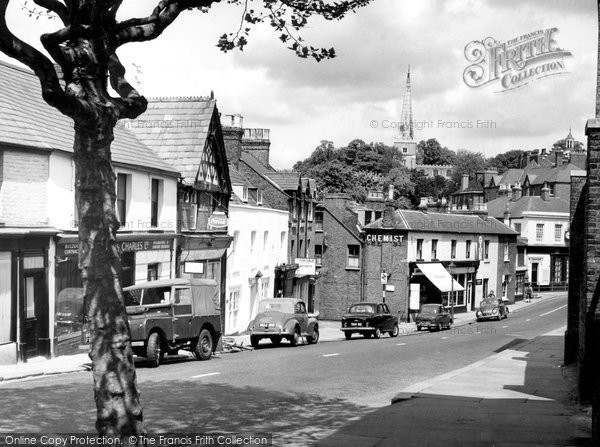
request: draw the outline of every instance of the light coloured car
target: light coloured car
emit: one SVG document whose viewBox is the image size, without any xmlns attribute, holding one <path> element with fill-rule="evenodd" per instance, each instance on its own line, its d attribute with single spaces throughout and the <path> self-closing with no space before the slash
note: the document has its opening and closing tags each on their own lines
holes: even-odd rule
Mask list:
<svg viewBox="0 0 600 447">
<path fill-rule="evenodd" d="M 268 339 L 275 345 L 279 345 L 283 339 L 288 340 L 292 346 L 297 346 L 303 336 L 309 344 L 317 343 L 319 339 L 319 328 L 316 315 L 308 315 L 305 303 L 301 300 L 294 298 L 273 298 L 260 301 L 259 306 L 258 313 L 254 320 L 249 323 L 248 332 L 250 335 L 251 343 L 254 348 L 258 348 L 260 340 L 264 339 Z"/>
</svg>

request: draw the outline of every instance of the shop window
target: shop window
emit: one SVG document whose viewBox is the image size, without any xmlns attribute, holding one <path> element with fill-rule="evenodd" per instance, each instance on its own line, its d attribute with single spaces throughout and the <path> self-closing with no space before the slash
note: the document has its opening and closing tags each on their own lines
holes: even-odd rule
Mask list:
<svg viewBox="0 0 600 447">
<path fill-rule="evenodd" d="M 360 264 L 360 258 L 359 260 L 360 254 L 360 246 L 358 245 L 348 245 L 347 267 L 350 268 L 359 268 Z"/>
<path fill-rule="evenodd" d="M 126 287 L 135 284 L 135 252 L 123 252 L 121 256 L 122 271 L 121 274 L 121 286 Z"/>
<path fill-rule="evenodd" d="M 159 268 L 160 264 L 158 263 L 151 263 L 153 264 L 148 264 L 147 271 L 147 281 L 153 281 L 158 280 L 159 276 Z"/>
</svg>

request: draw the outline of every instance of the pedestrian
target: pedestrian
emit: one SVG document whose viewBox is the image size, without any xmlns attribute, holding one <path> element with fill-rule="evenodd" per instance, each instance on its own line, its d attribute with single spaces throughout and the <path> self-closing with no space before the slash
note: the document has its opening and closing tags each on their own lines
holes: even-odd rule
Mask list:
<svg viewBox="0 0 600 447">
<path fill-rule="evenodd" d="M 532 284 L 529 284 L 526 289 L 526 302 L 531 302 L 531 300 L 533 297 L 533 289 L 531 285 Z"/>
</svg>

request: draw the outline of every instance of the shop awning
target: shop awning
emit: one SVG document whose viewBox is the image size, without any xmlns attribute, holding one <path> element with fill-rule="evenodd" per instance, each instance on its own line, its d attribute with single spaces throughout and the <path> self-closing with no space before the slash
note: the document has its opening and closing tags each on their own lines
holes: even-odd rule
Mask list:
<svg viewBox="0 0 600 447">
<path fill-rule="evenodd" d="M 452 278 L 450 274 L 441 263 L 418 263 L 417 266 L 426 277 L 442 292 L 463 291 L 464 289 L 457 281 Z"/>
<path fill-rule="evenodd" d="M 194 261 L 216 259 L 220 259 L 228 248 L 218 248 L 220 249 L 188 250 L 183 249 L 181 256 L 181 261 Z"/>
</svg>

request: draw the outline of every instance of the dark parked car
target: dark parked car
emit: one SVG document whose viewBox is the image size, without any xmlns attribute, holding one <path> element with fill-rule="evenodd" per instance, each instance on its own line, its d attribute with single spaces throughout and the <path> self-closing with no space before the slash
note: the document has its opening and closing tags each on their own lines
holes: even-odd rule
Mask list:
<svg viewBox="0 0 600 447">
<path fill-rule="evenodd" d="M 495 319 L 500 320 L 508 317 L 509 310 L 507 304 L 501 299 L 497 299 L 493 297 L 489 297 L 481 301 L 480 307 L 476 310 L 476 317 L 477 321 L 480 321 L 488 319 Z"/>
<path fill-rule="evenodd" d="M 445 307 L 440 304 L 422 304 L 416 318 L 416 323 L 417 331 L 420 331 L 424 328 L 431 330 L 438 329 L 436 330 L 450 329 L 453 323 L 451 314 L 447 310 Z"/>
<path fill-rule="evenodd" d="M 347 313 L 342 316 L 341 329 L 344 333 L 347 340 L 351 338 L 353 333 L 357 333 L 361 334 L 366 338 L 372 337 L 379 338 L 382 333 L 388 333 L 392 337 L 398 336 L 399 332 L 398 320 L 397 316 L 391 314 L 387 304 L 374 302 L 363 302 L 357 303 L 350 306 Z"/>
<path fill-rule="evenodd" d="M 148 366 L 157 367 L 165 354 L 176 354 L 181 349 L 191 351 L 198 360 L 209 360 L 215 350 L 221 334 L 219 298 L 219 288 L 216 281 L 208 279 L 186 279 L 180 278 L 147 282 L 123 288 L 131 335 L 133 354 L 147 358 Z"/>
<path fill-rule="evenodd" d="M 293 347 L 298 345 L 301 337 L 305 337 L 307 342 L 311 344 L 317 343 L 319 339 L 319 328 L 316 315 L 308 315 L 304 301 L 294 298 L 273 298 L 260 301 L 259 306 L 258 313 L 254 320 L 249 323 L 248 332 L 250 334 L 251 344 L 256 350 L 261 339 L 268 338 L 275 345 L 279 345 L 282 339 L 287 339 Z"/>
</svg>

